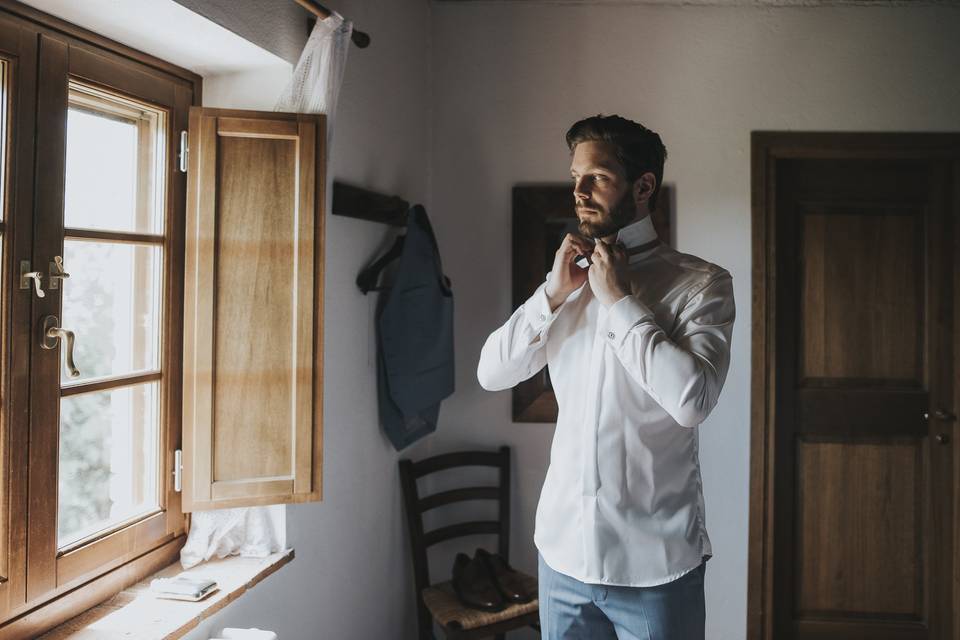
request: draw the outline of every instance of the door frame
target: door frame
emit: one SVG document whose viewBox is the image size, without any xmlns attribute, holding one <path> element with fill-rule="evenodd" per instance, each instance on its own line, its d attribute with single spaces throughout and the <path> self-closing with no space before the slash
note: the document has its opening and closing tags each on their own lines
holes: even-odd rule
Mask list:
<svg viewBox="0 0 960 640">
<path fill-rule="evenodd" d="M 782 159 L 813 158 L 921 158 L 952 160 L 953 185 L 960 185 L 960 133 L 884 133 L 752 131 L 751 138 L 752 284 L 751 394 L 750 408 L 751 434 L 747 611 L 747 640 L 773 640 L 773 569 L 775 424 L 776 300 L 776 161 Z M 960 299 L 960 187 L 955 187 L 952 196 L 954 263 L 953 285 L 955 306 Z M 954 481 L 953 530 L 960 533 L 960 426 L 953 422 L 953 475 Z M 960 544 L 955 543 L 952 561 L 954 629 L 960 629 Z M 960 369 L 958 365 L 954 375 L 954 397 L 960 400 Z M 960 363 L 960 340 L 954 340 L 954 361 Z M 954 311 L 955 335 L 960 335 L 960 313 Z"/>
</svg>

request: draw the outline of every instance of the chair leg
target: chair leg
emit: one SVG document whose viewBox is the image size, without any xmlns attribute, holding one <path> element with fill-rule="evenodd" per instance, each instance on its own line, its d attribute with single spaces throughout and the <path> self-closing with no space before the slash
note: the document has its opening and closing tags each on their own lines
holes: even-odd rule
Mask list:
<svg viewBox="0 0 960 640">
<path fill-rule="evenodd" d="M 435 640 L 432 628 L 432 622 L 429 627 L 425 627 L 421 626 L 419 630 L 419 640 Z"/>
<path fill-rule="evenodd" d="M 418 625 L 418 640 L 436 640 L 433 631 L 433 619 L 431 614 L 422 601 L 418 601 L 417 605 Z"/>
</svg>

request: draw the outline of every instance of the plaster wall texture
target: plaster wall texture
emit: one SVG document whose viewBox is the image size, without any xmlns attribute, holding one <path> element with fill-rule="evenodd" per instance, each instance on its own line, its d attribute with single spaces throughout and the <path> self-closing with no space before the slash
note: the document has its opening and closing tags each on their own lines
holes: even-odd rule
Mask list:
<svg viewBox="0 0 960 640">
<path fill-rule="evenodd" d="M 174 1 L 273 53 L 290 63 L 295 63 L 298 59 L 308 35 L 306 19 L 308 13 L 291 0 L 174 0 Z"/>
<path fill-rule="evenodd" d="M 441 428 L 432 439 L 434 453 L 466 447 L 510 444 L 515 452 L 512 563 L 524 570 L 535 571 L 534 513 L 548 462 L 554 425 L 512 423 L 509 392 L 487 393 L 478 386 L 475 371 L 483 340 L 511 314 L 511 189 L 514 184 L 569 181 L 569 156 L 562 137 L 573 121 L 588 115 L 617 113 L 641 122 L 660 133 L 668 150 L 664 182 L 675 184 L 677 248 L 725 266 L 733 275 L 738 313 L 732 345 L 732 364 L 719 404 L 701 428 L 700 445 L 708 528 L 715 552 L 706 572 L 707 637 L 713 640 L 741 640 L 746 633 L 750 439 L 749 405 L 751 305 L 750 132 L 756 130 L 829 131 L 960 131 L 960 89 L 955 76 L 960 64 L 960 9 L 945 6 L 785 8 L 482 2 L 433 4 L 433 106 L 431 151 L 433 220 L 456 298 L 457 393 L 443 406 Z"/>
<path fill-rule="evenodd" d="M 378 427 L 374 335 L 375 296 L 363 296 L 354 283 L 357 272 L 392 242 L 394 232 L 379 224 L 330 215 L 327 189 L 324 370 L 324 447 L 323 502 L 287 506 L 287 543 L 295 549 L 296 558 L 238 600 L 199 625 L 186 637 L 191 640 L 206 640 L 226 627 L 255 627 L 276 631 L 281 640 L 415 638 L 412 575 L 397 470 L 398 455 Z M 328 186 L 336 179 L 403 196 L 413 202 L 428 203 L 427 168 L 428 162 L 430 6 L 422 0 L 343 0 L 334 7 L 376 38 L 374 46 L 362 51 L 351 45 L 341 93 L 328 169 Z M 269 69 L 205 78 L 204 103 L 208 106 L 272 110 L 290 71 Z M 403 451 L 403 455 L 423 457 L 429 438 Z M 292 21 L 304 25 L 305 13 Z"/>
</svg>

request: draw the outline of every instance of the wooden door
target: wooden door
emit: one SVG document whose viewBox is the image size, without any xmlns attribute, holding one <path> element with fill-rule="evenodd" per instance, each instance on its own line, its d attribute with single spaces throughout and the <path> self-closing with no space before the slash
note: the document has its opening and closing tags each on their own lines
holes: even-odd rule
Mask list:
<svg viewBox="0 0 960 640">
<path fill-rule="evenodd" d="M 785 153 L 765 166 L 768 205 L 776 214 L 765 219 L 773 252 L 761 266 L 771 267 L 775 277 L 761 321 L 767 350 L 754 379 L 763 378 L 764 408 L 753 415 L 766 423 L 763 438 L 754 438 L 755 456 L 765 467 L 762 494 L 754 484 L 751 559 L 751 638 L 945 640 L 955 638 L 952 602 L 955 558 L 956 357 L 953 277 L 956 267 L 954 221 L 957 211 L 957 160 L 898 146 L 868 149 L 842 150 L 858 137 L 842 135 L 833 150 L 825 133 L 819 141 L 821 153 Z"/>
</svg>

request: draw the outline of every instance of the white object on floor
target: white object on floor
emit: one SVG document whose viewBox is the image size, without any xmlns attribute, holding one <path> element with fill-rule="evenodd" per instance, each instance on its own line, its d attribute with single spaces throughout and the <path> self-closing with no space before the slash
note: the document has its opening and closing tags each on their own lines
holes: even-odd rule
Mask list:
<svg viewBox="0 0 960 640">
<path fill-rule="evenodd" d="M 225 628 L 220 638 L 210 640 L 277 640 L 277 634 L 271 631 L 257 629 L 257 628 L 246 629 L 232 628 Z"/>
</svg>

